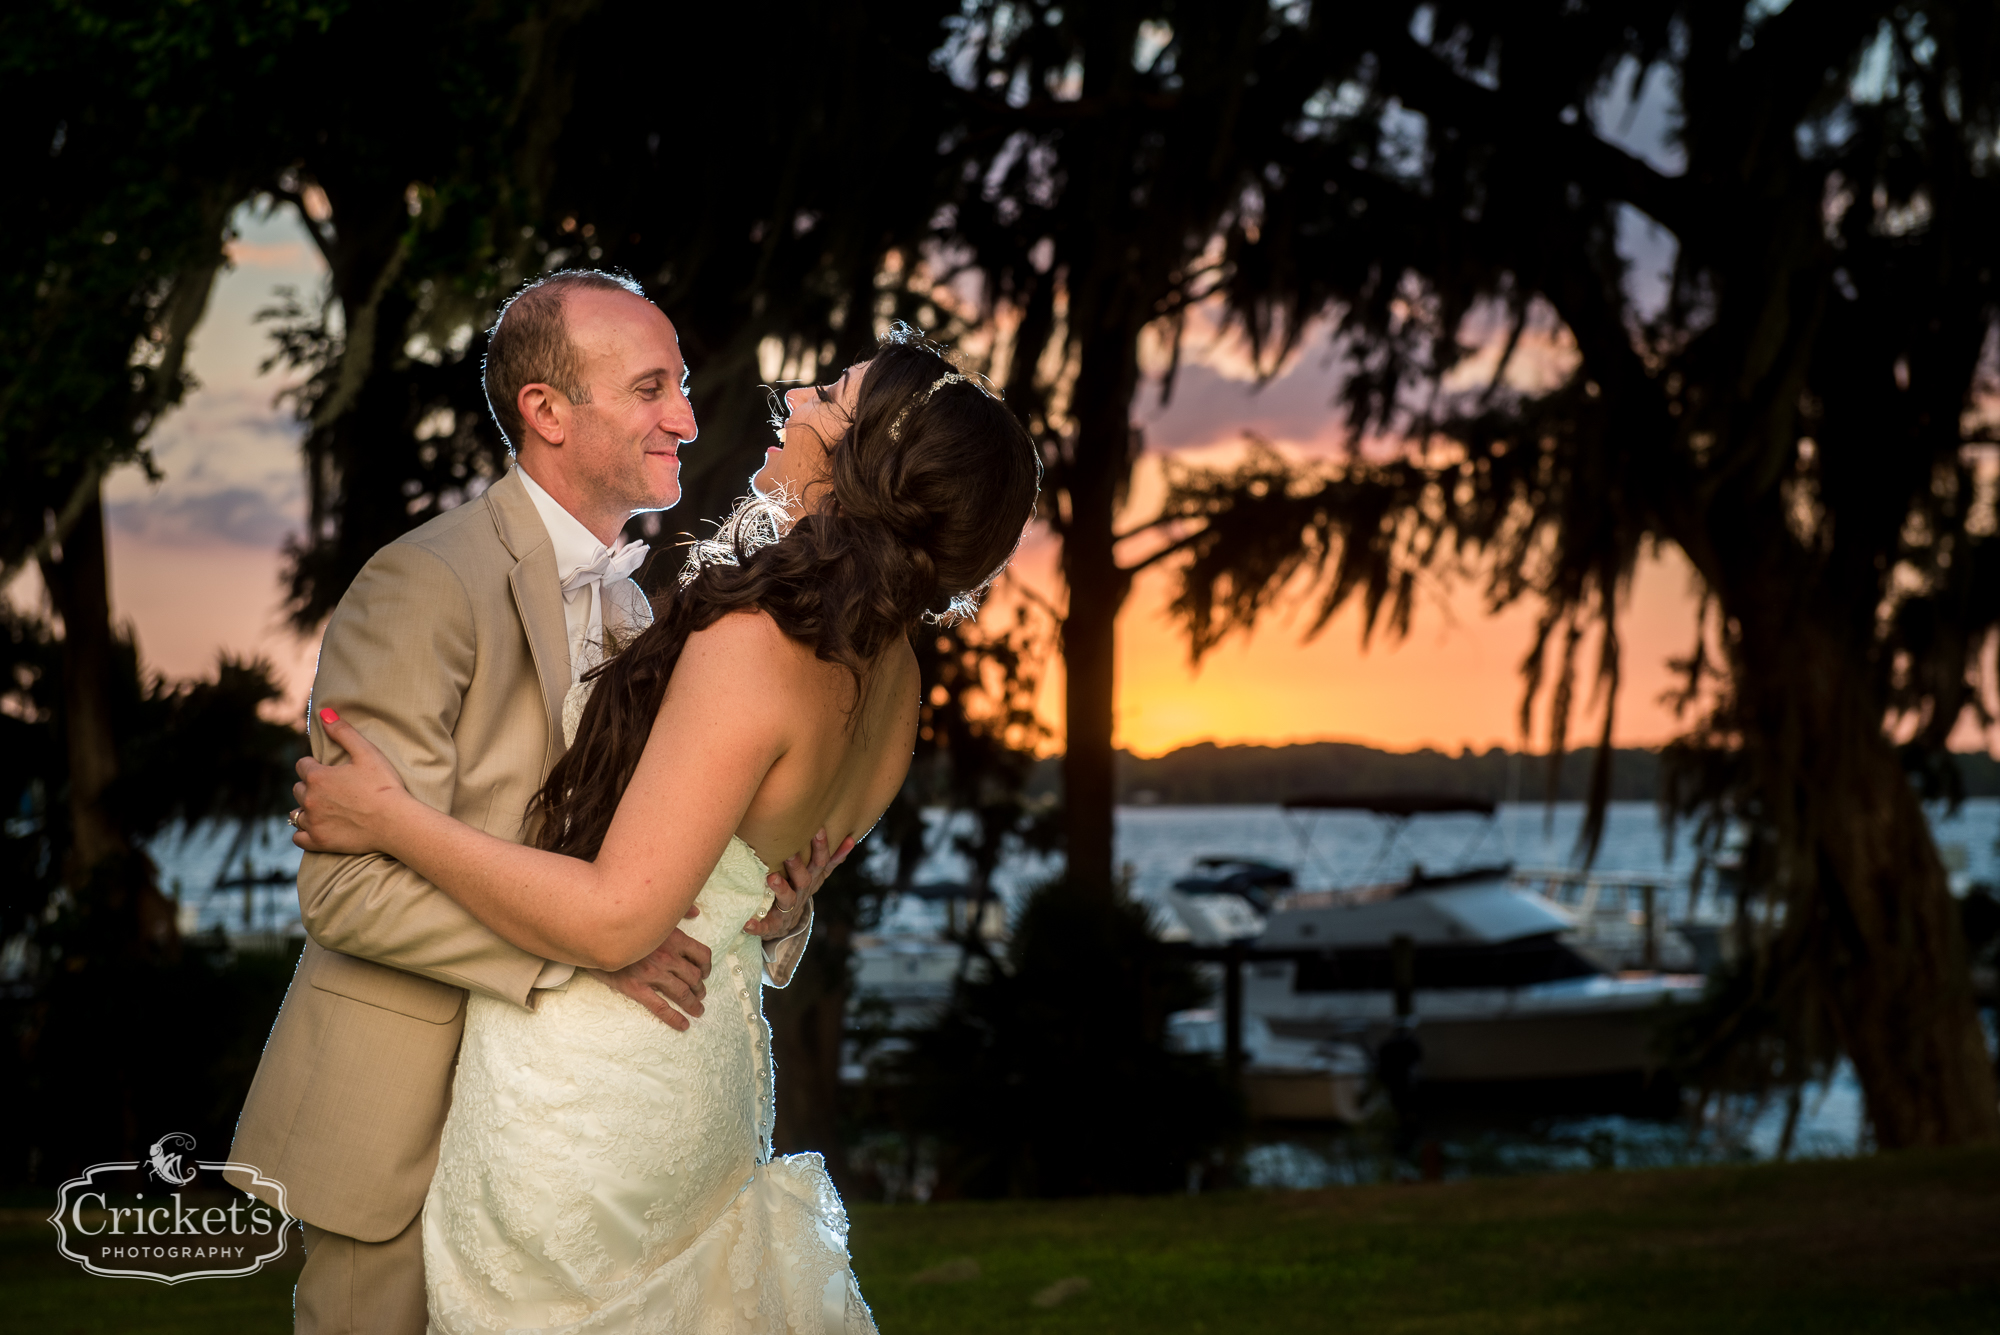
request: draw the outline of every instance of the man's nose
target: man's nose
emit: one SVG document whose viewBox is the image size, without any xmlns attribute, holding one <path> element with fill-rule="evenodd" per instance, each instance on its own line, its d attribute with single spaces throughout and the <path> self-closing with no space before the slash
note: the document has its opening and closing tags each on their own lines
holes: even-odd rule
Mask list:
<svg viewBox="0 0 2000 1335">
<path fill-rule="evenodd" d="M 691 402 L 685 394 L 677 393 L 672 395 L 659 424 L 661 430 L 677 437 L 682 444 L 693 442 L 698 435 L 698 426 Z"/>
</svg>

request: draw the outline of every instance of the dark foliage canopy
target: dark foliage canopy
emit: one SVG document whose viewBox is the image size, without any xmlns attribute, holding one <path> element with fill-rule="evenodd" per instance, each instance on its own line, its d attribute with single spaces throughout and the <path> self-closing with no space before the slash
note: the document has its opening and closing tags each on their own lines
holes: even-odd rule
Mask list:
<svg viewBox="0 0 2000 1335">
<path fill-rule="evenodd" d="M 1479 578 L 1495 608 L 1527 597 L 1541 604 L 1540 636 L 1524 667 L 1528 697 L 1547 687 L 1555 750 L 1561 751 L 1591 636 L 1608 745 L 1620 671 L 1616 610 L 1640 554 L 1669 543 L 1688 560 L 1705 594 L 1703 625 L 1683 669 L 1697 724 L 1674 754 L 1673 806 L 1703 813 L 1712 847 L 1737 820 L 1753 832 L 1749 880 L 1787 906 L 1753 957 L 1753 988 L 1812 1046 L 1853 1056 L 1884 1144 L 2000 1134 L 1991 1072 L 1971 1009 L 1956 916 L 1903 760 L 1942 776 L 1944 742 L 1963 717 L 1986 720 L 1980 661 L 2000 619 L 1994 569 L 1996 270 L 2000 257 L 2000 14 L 1985 4 L 1659 3 L 1394 4 L 1315 15 L 1307 31 L 1325 78 L 1287 134 L 1271 140 L 1224 248 L 1229 308 L 1273 364 L 1320 316 L 1334 321 L 1352 437 L 1410 441 L 1316 472 L 1259 451 L 1234 471 L 1183 474 L 1167 513 L 1195 529 L 1178 604 L 1197 654 L 1289 594 L 1311 589 L 1320 625 L 1349 598 L 1402 631 L 1424 572 Z M 1653 78 L 1668 88 L 1668 134 L 1642 154 L 1607 112 Z M 1665 293 L 1648 298 L 1629 238 L 1657 227 L 1672 261 Z M 1601 813 L 1611 749 L 1601 744 L 1593 811 Z M 1899 759 L 1883 720 L 1910 744 Z"/>
<path fill-rule="evenodd" d="M 275 151 L 264 135 L 276 77 L 295 41 L 325 23 L 325 9 L 293 2 L 192 5 L 137 0 L 131 3 L 39 3 L 11 6 L 0 17 L 0 139 L 11 167 L 8 206 L 0 212 L 0 243 L 8 257 L 0 278 L 0 477 L 0 565 L 11 574 L 33 553 L 58 546 L 108 468 L 134 462 L 150 467 L 142 442 L 151 427 L 186 391 L 185 350 L 223 256 L 230 213 L 257 178 L 255 163 Z"/>
<path fill-rule="evenodd" d="M 877 281 L 884 255 L 921 237 L 938 187 L 928 176 L 938 112 L 928 63 L 939 16 L 924 4 L 740 6 L 706 10 L 696 28 L 674 7 L 613 1 L 590 6 L 526 7 L 503 22 L 478 7 L 428 9 L 436 41 L 402 31 L 392 58 L 414 62 L 395 100 L 381 100 L 375 72 L 315 109 L 324 132 L 307 138 L 280 194 L 325 214 L 317 230 L 333 276 L 323 302 L 298 301 L 281 316 L 286 358 L 314 375 L 298 406 L 306 419 L 312 527 L 293 556 L 293 609 L 302 628 L 318 624 L 374 549 L 499 475 L 507 461 L 473 373 L 493 309 L 526 276 L 561 265 L 614 267 L 631 273 L 677 322 L 703 435 L 683 456 L 684 500 L 668 518 L 668 537 L 722 515 L 743 489 L 768 434 L 765 380 L 807 380 L 864 352 L 892 317 L 922 317 L 921 302 Z M 814 58 L 783 60 L 760 84 L 751 57 L 776 31 L 813 34 Z M 358 69 L 368 30 L 349 24 L 317 59 L 329 70 Z M 670 92 L 662 88 L 660 53 L 677 50 Z M 431 70 L 440 50 L 448 52 L 448 79 Z M 671 555 L 650 577 L 661 580 L 679 563 Z"/>
</svg>

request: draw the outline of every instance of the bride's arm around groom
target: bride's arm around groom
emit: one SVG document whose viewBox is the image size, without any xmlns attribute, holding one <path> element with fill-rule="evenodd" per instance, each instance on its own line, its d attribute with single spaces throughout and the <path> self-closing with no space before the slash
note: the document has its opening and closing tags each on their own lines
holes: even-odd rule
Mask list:
<svg viewBox="0 0 2000 1335">
<path fill-rule="evenodd" d="M 367 564 L 328 628 L 313 692 L 313 701 L 342 700 L 349 716 L 365 720 L 416 796 L 439 810 L 464 811 L 492 832 L 513 838 L 536 784 L 552 762 L 542 689 L 531 664 L 514 664 L 512 673 L 476 672 L 482 623 L 511 608 L 490 608 L 476 616 L 468 583 L 426 541 L 394 542 Z M 434 998 L 434 1009 L 454 1009 L 467 989 L 526 1006 L 547 961 L 509 944 L 408 868 L 382 855 L 349 857 L 307 853 L 298 878 L 301 914 L 311 939 L 324 949 L 393 966 L 397 973 L 376 981 L 415 998 Z M 329 761 L 341 753 L 317 724 L 311 729 L 314 757 Z M 377 1000 L 379 988 L 356 1000 Z M 494 628 L 485 626 L 490 653 Z"/>
</svg>

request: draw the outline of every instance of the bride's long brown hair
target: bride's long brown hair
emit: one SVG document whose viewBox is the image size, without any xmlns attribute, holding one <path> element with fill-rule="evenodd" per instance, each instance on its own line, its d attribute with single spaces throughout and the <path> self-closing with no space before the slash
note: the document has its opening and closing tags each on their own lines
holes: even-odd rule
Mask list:
<svg viewBox="0 0 2000 1335">
<path fill-rule="evenodd" d="M 852 419 L 829 453 L 831 496 L 807 495 L 807 511 L 782 537 L 755 530 L 770 523 L 771 508 L 754 496 L 744 501 L 716 539 L 698 545 L 681 587 L 654 598 L 654 623 L 587 676 L 596 682 L 572 743 L 529 808 L 535 846 L 586 859 L 595 858 L 643 750 L 686 640 L 733 610 L 757 609 L 769 615 L 784 632 L 812 646 L 818 658 L 848 668 L 857 685 L 894 636 L 906 636 L 921 618 L 964 614 L 1009 558 L 1033 510 L 1041 473 L 1037 447 L 1010 410 L 976 384 L 956 376 L 939 346 L 900 328 L 884 340 L 868 364 Z"/>
</svg>

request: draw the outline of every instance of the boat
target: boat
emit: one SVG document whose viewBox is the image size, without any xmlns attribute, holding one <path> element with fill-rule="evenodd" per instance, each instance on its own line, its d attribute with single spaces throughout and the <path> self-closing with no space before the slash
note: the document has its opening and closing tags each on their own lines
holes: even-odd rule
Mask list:
<svg viewBox="0 0 2000 1335">
<path fill-rule="evenodd" d="M 930 1025 L 948 1003 L 965 958 L 962 945 L 942 937 L 907 934 L 856 934 L 849 942 L 853 951 L 852 1000 L 857 1012 L 864 1002 L 872 1006 L 870 1017 L 889 1034 L 900 1034 Z"/>
<path fill-rule="evenodd" d="M 1244 1061 L 1239 1070 L 1240 1087 L 1249 1115 L 1257 1121 L 1359 1123 L 1366 1115 L 1374 1068 L 1373 1056 L 1358 1043 L 1343 1041 L 1326 1042 L 1278 1037 L 1256 1016 L 1244 1020 L 1243 1047 Z M 1175 1050 L 1221 1056 L 1226 1052 L 1226 1014 L 1219 1008 L 1182 1011 L 1168 1018 L 1168 1042 Z"/>
<path fill-rule="evenodd" d="M 1700 975 L 1604 969 L 1561 940 L 1575 925 L 1572 915 L 1491 873 L 1404 883 L 1365 897 L 1297 896 L 1274 907 L 1246 968 L 1242 1006 L 1279 1037 L 1321 1042 L 1354 1041 L 1374 1053 L 1401 1030 L 1413 1029 L 1422 1047 L 1422 1079 L 1427 1083 L 1543 1080 L 1651 1074 L 1660 1064 L 1652 1042 L 1669 1008 L 1694 1001 L 1705 986 Z"/>
<path fill-rule="evenodd" d="M 1278 865 L 1251 859 L 1208 858 L 1167 896 L 1190 950 L 1223 966 L 1224 1029 L 1233 1010 L 1242 1030 L 1233 1043 L 1223 1034 L 1221 1049 L 1242 1054 L 1247 1090 L 1260 1067 L 1275 1067 L 1276 1044 L 1318 1054 L 1324 1070 L 1343 1065 L 1342 1053 L 1364 1053 L 1384 1086 L 1418 1076 L 1427 1090 L 1541 1089 L 1546 1093 L 1654 1088 L 1660 1063 L 1655 1044 L 1663 1019 L 1699 997 L 1705 982 L 1698 973 L 1666 968 L 1628 969 L 1586 948 L 1577 912 L 1514 881 L 1512 864 L 1467 865 L 1437 874 L 1415 866 L 1402 878 L 1340 889 L 1301 890 Z M 1421 795 L 1303 797 L 1285 805 L 1301 812 L 1364 810 L 1391 820 L 1391 841 L 1403 822 L 1425 815 L 1466 812 L 1492 817 L 1494 804 L 1475 797 Z"/>
<path fill-rule="evenodd" d="M 1724 959 L 1733 901 L 1718 888 L 1704 894 L 1698 880 L 1679 892 L 1659 873 L 1536 868 L 1514 870 L 1509 883 L 1534 893 L 1570 913 L 1576 925 L 1564 936 L 1565 943 L 1609 970 L 1659 970 L 1710 974 Z"/>
</svg>

